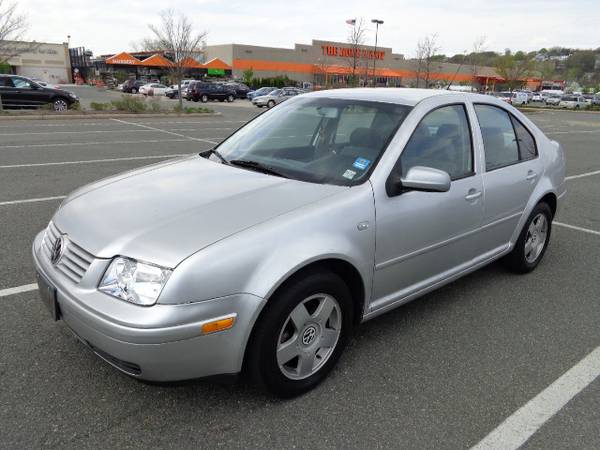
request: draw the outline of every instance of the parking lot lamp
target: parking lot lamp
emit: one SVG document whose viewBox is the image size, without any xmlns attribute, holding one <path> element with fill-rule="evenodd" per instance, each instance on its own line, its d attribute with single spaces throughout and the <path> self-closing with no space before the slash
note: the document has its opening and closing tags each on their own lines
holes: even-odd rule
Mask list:
<svg viewBox="0 0 600 450">
<path fill-rule="evenodd" d="M 376 58 L 377 47 L 378 31 L 378 27 L 384 23 L 384 21 L 379 19 L 372 19 L 371 22 L 376 24 L 375 44 L 375 48 L 373 56 L 373 74 L 374 82 L 375 84 L 375 80 L 376 76 L 375 74 Z"/>
</svg>

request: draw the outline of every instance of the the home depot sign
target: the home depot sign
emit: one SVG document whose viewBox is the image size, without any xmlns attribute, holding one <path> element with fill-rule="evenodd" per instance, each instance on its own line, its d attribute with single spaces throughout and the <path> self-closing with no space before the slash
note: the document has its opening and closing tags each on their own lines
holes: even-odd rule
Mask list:
<svg viewBox="0 0 600 450">
<path fill-rule="evenodd" d="M 385 55 L 385 51 L 376 51 L 362 48 L 346 47 L 327 45 L 321 45 L 323 55 L 334 57 L 346 57 L 353 58 L 355 57 L 367 59 L 372 59 L 383 60 Z"/>
</svg>

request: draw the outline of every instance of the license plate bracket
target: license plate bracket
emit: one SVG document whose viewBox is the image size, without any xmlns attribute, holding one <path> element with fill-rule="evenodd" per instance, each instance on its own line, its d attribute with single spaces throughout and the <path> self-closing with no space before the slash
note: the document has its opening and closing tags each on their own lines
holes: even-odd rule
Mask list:
<svg viewBox="0 0 600 450">
<path fill-rule="evenodd" d="M 37 282 L 40 296 L 42 301 L 48 309 L 53 320 L 56 321 L 60 320 L 60 312 L 59 305 L 57 300 L 56 289 L 51 282 L 47 280 L 44 276 L 37 272 L 36 277 Z"/>
</svg>

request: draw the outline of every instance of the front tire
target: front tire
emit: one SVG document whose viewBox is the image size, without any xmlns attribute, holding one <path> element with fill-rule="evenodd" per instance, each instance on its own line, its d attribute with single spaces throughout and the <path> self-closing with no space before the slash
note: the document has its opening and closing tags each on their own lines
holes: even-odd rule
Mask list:
<svg viewBox="0 0 600 450">
<path fill-rule="evenodd" d="M 201 102 L 204 103 L 208 102 L 208 96 L 204 94 L 200 98 Z"/>
<path fill-rule="evenodd" d="M 234 101 L 235 99 L 233 95 L 230 95 L 227 97 L 227 101 L 230 103 Z"/>
<path fill-rule="evenodd" d="M 52 103 L 54 111 L 59 112 L 64 112 L 68 110 L 68 102 L 63 98 L 58 98 L 52 101 Z"/>
<path fill-rule="evenodd" d="M 254 330 L 247 357 L 248 369 L 253 379 L 272 393 L 278 396 L 287 398 L 299 395 L 316 387 L 334 367 L 346 344 L 353 328 L 353 307 L 350 291 L 341 278 L 333 273 L 315 271 L 309 272 L 285 285 L 269 301 Z"/>
<path fill-rule="evenodd" d="M 275 101 L 271 100 L 267 103 L 267 107 L 270 108 L 274 107 L 275 105 Z"/>
<path fill-rule="evenodd" d="M 535 269 L 543 257 L 547 248 L 550 239 L 551 231 L 551 227 L 553 216 L 551 208 L 546 203 L 542 202 L 537 204 L 531 213 L 521 232 L 513 250 L 504 259 L 505 266 L 513 272 L 522 274 L 531 272 Z"/>
</svg>

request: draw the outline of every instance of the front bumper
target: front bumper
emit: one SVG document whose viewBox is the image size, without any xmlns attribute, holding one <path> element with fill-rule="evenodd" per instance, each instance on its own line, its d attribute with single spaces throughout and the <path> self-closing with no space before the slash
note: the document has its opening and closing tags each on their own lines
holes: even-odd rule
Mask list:
<svg viewBox="0 0 600 450">
<path fill-rule="evenodd" d="M 91 264 L 85 276 L 77 284 L 55 269 L 40 248 L 43 232 L 35 238 L 33 245 L 33 256 L 36 268 L 56 289 L 61 318 L 76 336 L 99 356 L 120 370 L 130 375 L 151 381 L 171 381 L 225 374 L 233 374 L 241 371 L 246 344 L 255 321 L 264 303 L 263 299 L 250 294 L 239 294 L 200 302 L 175 305 L 157 304 L 151 307 L 142 307 L 119 300 L 97 291 L 96 283 L 110 261 L 97 259 Z M 202 324 L 213 319 L 235 314 L 235 322 L 231 329 L 207 335 L 201 335 Z"/>
</svg>

